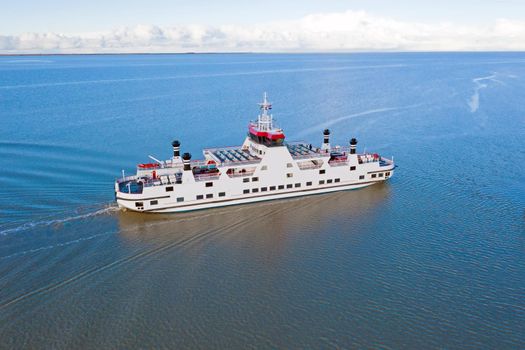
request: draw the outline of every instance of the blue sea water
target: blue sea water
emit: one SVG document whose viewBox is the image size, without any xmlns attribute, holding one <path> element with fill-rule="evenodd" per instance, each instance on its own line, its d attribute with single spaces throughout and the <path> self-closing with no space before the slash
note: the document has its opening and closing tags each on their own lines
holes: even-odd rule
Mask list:
<svg viewBox="0 0 525 350">
<path fill-rule="evenodd" d="M 189 55 L 19 56 L 0 57 L 0 257 L 0 348 L 376 348 L 463 348 L 512 349 L 525 347 L 525 97 L 525 53 L 364 53 L 356 54 L 227 54 Z M 275 117 L 289 139 L 320 144 L 324 127 L 332 129 L 332 143 L 346 145 L 351 137 L 358 137 L 358 148 L 393 156 L 399 167 L 390 182 L 355 191 L 176 215 L 144 215 L 118 211 L 113 202 L 113 182 L 123 169 L 129 173 L 149 155 L 164 159 L 171 156 L 171 140 L 178 139 L 195 158 L 204 147 L 241 144 L 263 92 L 268 91 Z"/>
</svg>

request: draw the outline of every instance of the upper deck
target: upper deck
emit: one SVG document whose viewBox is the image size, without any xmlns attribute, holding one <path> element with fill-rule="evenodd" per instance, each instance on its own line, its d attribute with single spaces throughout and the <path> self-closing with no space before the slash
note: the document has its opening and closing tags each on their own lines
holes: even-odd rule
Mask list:
<svg viewBox="0 0 525 350">
<path fill-rule="evenodd" d="M 240 146 L 234 146 L 232 147 L 211 148 L 203 150 L 204 156 L 212 159 L 220 166 L 242 165 L 251 164 L 256 164 L 260 162 L 261 158 L 251 154 L 247 149 L 244 149 Z"/>
</svg>

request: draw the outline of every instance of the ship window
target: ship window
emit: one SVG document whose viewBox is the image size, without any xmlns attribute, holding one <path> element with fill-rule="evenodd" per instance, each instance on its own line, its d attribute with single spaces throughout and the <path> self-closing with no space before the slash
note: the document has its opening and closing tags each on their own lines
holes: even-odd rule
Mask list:
<svg viewBox="0 0 525 350">
<path fill-rule="evenodd" d="M 286 188 L 291 188 L 294 186 L 292 184 L 288 184 L 287 183 Z"/>
<path fill-rule="evenodd" d="M 356 166 L 350 166 L 350 171 L 352 171 L 356 170 Z"/>
<path fill-rule="evenodd" d="M 261 168 L 262 172 L 263 171 L 268 169 L 266 165 L 263 165 Z"/>
<path fill-rule="evenodd" d="M 135 202 L 136 207 L 143 207 L 143 205 L 144 207 L 143 202 Z"/>
<path fill-rule="evenodd" d="M 372 178 L 376 178 L 377 174 L 372 174 L 371 176 Z"/>
<path fill-rule="evenodd" d="M 325 174 L 325 169 L 321 169 L 320 171 L 319 169 L 319 174 Z"/>
<path fill-rule="evenodd" d="M 158 204 L 158 200 L 152 200 L 151 202 L 150 200 L 150 205 L 157 205 Z"/>
<path fill-rule="evenodd" d="M 283 185 L 279 185 L 278 188 L 280 190 L 284 189 L 286 187 Z"/>
<path fill-rule="evenodd" d="M 225 192 L 219 192 L 218 196 L 220 197 L 224 197 L 225 196 Z"/>
<path fill-rule="evenodd" d="M 301 184 L 300 183 L 296 183 L 295 186 L 297 188 L 301 187 Z"/>
<path fill-rule="evenodd" d="M 256 193 L 260 191 L 259 190 L 258 188 L 253 188 L 252 191 L 252 193 Z"/>
<path fill-rule="evenodd" d="M 334 181 L 335 183 L 339 183 L 340 181 L 339 177 L 338 179 L 337 177 Z"/>
<path fill-rule="evenodd" d="M 261 190 L 261 192 L 266 192 L 267 191 L 267 187 L 262 187 Z"/>
<path fill-rule="evenodd" d="M 307 181 L 306 186 L 312 186 L 312 182 L 308 182 Z"/>
<path fill-rule="evenodd" d="M 276 186 L 270 186 L 270 191 L 272 191 L 276 190 Z"/>
<path fill-rule="evenodd" d="M 384 174 L 383 173 L 379 173 L 378 175 L 379 177 L 383 177 Z"/>
<path fill-rule="evenodd" d="M 165 191 L 168 192 L 173 191 L 173 186 L 169 186 L 165 188 Z"/>
<path fill-rule="evenodd" d="M 327 182 L 327 184 L 330 184 L 334 181 L 332 179 L 328 179 Z"/>
<path fill-rule="evenodd" d="M 293 173 L 287 173 L 287 178 L 292 178 L 293 177 Z"/>
<path fill-rule="evenodd" d="M 212 187 L 213 186 L 213 182 L 206 182 L 205 185 L 205 187 Z"/>
<path fill-rule="evenodd" d="M 253 177 L 252 180 L 252 182 L 254 182 L 258 181 L 258 177 Z"/>
<path fill-rule="evenodd" d="M 196 198 L 197 200 L 201 200 L 205 197 L 202 195 L 197 195 Z"/>
<path fill-rule="evenodd" d="M 213 198 L 213 194 L 206 194 L 206 198 L 208 199 Z"/>
<path fill-rule="evenodd" d="M 289 168 L 293 167 L 292 163 L 287 163 L 287 167 Z"/>
<path fill-rule="evenodd" d="M 360 175 L 359 178 L 361 180 L 362 180 L 366 177 L 364 175 Z"/>
<path fill-rule="evenodd" d="M 243 192 L 243 194 L 249 194 L 250 192 L 250 190 L 248 189 L 244 189 Z"/>
<path fill-rule="evenodd" d="M 325 183 L 325 181 L 324 180 L 320 180 L 319 183 L 319 185 L 324 185 Z"/>
<path fill-rule="evenodd" d="M 177 200 L 177 202 L 183 202 L 184 201 L 184 197 L 179 197 L 175 200 Z"/>
<path fill-rule="evenodd" d="M 385 175 L 386 176 L 390 176 L 390 172 L 386 172 Z"/>
</svg>

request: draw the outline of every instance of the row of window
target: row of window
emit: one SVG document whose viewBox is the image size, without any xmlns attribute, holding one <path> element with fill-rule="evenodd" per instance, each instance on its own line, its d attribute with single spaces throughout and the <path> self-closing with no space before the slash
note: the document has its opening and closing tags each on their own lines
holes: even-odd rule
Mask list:
<svg viewBox="0 0 525 350">
<path fill-rule="evenodd" d="M 302 183 L 297 183 L 293 184 L 273 186 L 249 189 L 244 189 L 243 194 L 263 192 L 287 189 L 296 188 L 300 188 Z M 340 182 L 340 177 L 335 179 L 319 180 L 319 185 L 338 183 Z M 371 178 L 379 178 L 391 176 L 389 171 L 384 173 L 375 173 L 371 174 Z M 210 199 L 214 198 L 214 194 L 208 194 L 204 195 L 197 195 L 195 200 L 201 200 L 205 198 Z M 144 206 L 142 202 L 135 202 L 136 207 L 141 208 Z M 158 205 L 158 200 L 151 200 L 149 205 Z M 227 193 L 223 192 L 219 192 L 217 197 L 225 197 Z M 177 197 L 176 202 L 183 202 L 185 197 Z M 169 186 L 165 188 L 167 192 L 173 191 L 173 186 Z M 358 180 L 365 180 L 365 175 L 360 175 Z M 306 182 L 306 186 L 312 186 L 312 181 Z M 214 183 L 206 183 L 206 187 L 211 187 Z M 258 177 L 253 177 L 252 182 L 258 181 Z M 243 182 L 249 182 L 249 178 L 245 178 Z M 351 170 L 355 170 L 355 167 L 351 167 Z M 207 184 L 211 184 L 210 186 Z"/>
<path fill-rule="evenodd" d="M 258 177 L 252 177 L 251 180 L 253 182 L 257 182 L 259 180 Z M 243 182 L 245 182 L 245 183 L 250 181 L 250 178 L 243 178 Z"/>
<path fill-rule="evenodd" d="M 371 178 L 375 178 L 380 177 L 378 178 L 386 177 L 390 176 L 390 172 L 385 172 L 387 173 L 375 173 L 371 174 Z"/>
<path fill-rule="evenodd" d="M 214 195 L 212 194 L 207 194 L 206 193 L 205 198 L 208 199 L 214 198 Z M 200 200 L 204 199 L 204 195 L 197 195 L 196 198 L 196 200 Z M 225 197 L 225 192 L 219 192 L 218 195 L 218 197 Z"/>
<path fill-rule="evenodd" d="M 265 187 L 249 189 L 245 189 L 243 190 L 243 194 L 245 194 L 263 192 L 279 190 L 296 188 L 300 188 L 301 187 L 301 183 L 294 183 L 296 184 L 292 184 L 273 186 Z M 329 184 L 334 183 L 338 183 L 340 182 L 340 178 L 335 178 L 337 179 L 321 180 L 319 181 L 319 185 Z M 306 181 L 306 186 L 312 186 L 313 183 L 311 181 L 307 182 Z"/>
</svg>

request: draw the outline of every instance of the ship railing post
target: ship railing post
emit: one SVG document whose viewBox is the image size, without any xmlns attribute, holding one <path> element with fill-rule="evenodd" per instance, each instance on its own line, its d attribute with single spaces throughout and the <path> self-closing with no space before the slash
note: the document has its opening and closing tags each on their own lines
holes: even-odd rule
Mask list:
<svg viewBox="0 0 525 350">
<path fill-rule="evenodd" d="M 123 182 L 125 178 L 125 172 L 123 168 L 122 170 L 122 178 Z"/>
</svg>

